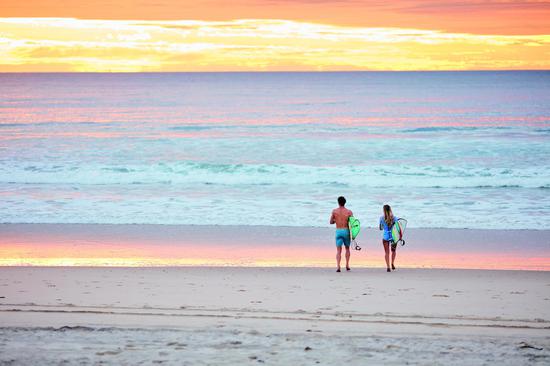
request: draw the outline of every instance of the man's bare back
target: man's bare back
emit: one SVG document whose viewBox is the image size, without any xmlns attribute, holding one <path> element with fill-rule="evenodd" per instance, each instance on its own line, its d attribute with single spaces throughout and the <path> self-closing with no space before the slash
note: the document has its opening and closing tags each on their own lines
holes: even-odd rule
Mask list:
<svg viewBox="0 0 550 366">
<path fill-rule="evenodd" d="M 332 214 L 330 220 L 330 224 L 336 224 L 336 228 L 339 229 L 348 229 L 348 223 L 349 217 L 353 215 L 352 211 L 342 206 L 340 206 L 332 211 Z"/>
</svg>

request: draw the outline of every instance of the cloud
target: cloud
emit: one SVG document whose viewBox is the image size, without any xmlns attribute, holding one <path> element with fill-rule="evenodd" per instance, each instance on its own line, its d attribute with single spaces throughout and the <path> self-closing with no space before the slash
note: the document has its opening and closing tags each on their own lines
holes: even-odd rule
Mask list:
<svg viewBox="0 0 550 366">
<path fill-rule="evenodd" d="M 279 70 L 405 70 L 549 68 L 550 35 L 517 36 L 467 34 L 418 29 L 377 27 L 347 27 L 274 19 L 242 19 L 230 21 L 200 21 L 194 20 L 154 21 L 90 20 L 48 18 L 0 18 L 0 70 L 45 70 L 50 64 L 55 71 L 64 66 L 67 71 L 140 71 Z"/>
</svg>

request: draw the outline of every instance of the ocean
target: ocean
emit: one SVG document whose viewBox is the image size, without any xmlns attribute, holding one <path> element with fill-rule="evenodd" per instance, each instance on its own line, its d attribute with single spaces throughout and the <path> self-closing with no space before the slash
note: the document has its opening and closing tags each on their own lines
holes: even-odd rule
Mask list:
<svg viewBox="0 0 550 366">
<path fill-rule="evenodd" d="M 498 72 L 392 72 L 272 73 L 0 74 L 0 223 L 66 223 L 244 225 L 326 227 L 337 197 L 344 194 L 350 207 L 365 226 L 376 227 L 384 203 L 391 204 L 397 216 L 407 218 L 410 228 L 549 229 L 550 220 L 550 71 L 506 71 Z"/>
</svg>

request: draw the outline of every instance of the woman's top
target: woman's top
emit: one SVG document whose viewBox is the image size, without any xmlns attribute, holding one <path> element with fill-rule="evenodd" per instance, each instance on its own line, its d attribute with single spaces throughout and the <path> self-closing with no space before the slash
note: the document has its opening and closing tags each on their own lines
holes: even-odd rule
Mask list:
<svg viewBox="0 0 550 366">
<path fill-rule="evenodd" d="M 379 227 L 383 230 L 383 240 L 387 241 L 391 241 L 392 240 L 391 229 L 393 227 L 393 223 L 395 223 L 398 219 L 397 217 L 393 216 L 393 221 L 392 225 L 388 226 L 384 219 L 384 216 L 381 216 L 380 219 Z"/>
</svg>

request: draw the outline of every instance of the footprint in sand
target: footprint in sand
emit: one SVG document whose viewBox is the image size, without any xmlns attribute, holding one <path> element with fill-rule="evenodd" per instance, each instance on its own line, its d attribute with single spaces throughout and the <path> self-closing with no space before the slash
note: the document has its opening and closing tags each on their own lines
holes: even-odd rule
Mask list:
<svg viewBox="0 0 550 366">
<path fill-rule="evenodd" d="M 109 355 L 116 355 L 122 352 L 122 350 L 118 349 L 117 350 L 111 351 L 96 352 L 96 355 L 100 356 Z"/>
<path fill-rule="evenodd" d="M 447 298 L 450 296 L 443 294 L 433 294 L 432 297 L 438 297 Z"/>
</svg>

